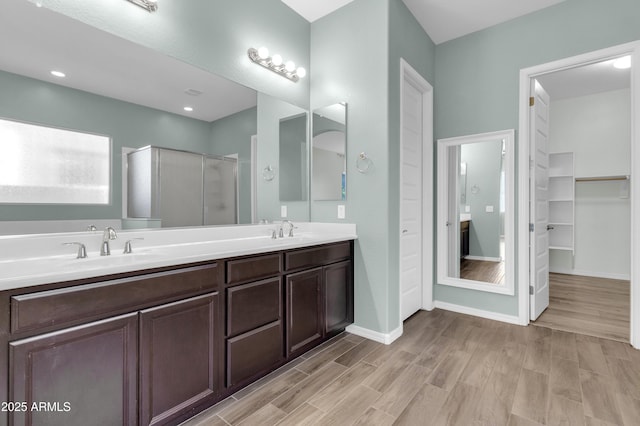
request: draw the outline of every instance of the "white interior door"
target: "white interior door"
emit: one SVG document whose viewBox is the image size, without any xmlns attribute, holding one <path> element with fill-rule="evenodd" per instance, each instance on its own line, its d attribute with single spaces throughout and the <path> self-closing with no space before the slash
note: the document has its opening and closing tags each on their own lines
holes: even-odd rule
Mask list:
<svg viewBox="0 0 640 426">
<path fill-rule="evenodd" d="M 532 79 L 532 95 L 533 101 L 530 109 L 531 119 L 530 139 L 531 143 L 530 170 L 530 219 L 533 226 L 530 230 L 530 319 L 534 320 L 549 306 L 549 237 L 547 227 L 549 221 L 548 190 L 548 172 L 549 96 L 537 80 Z"/>
<path fill-rule="evenodd" d="M 402 113 L 400 190 L 400 223 L 401 227 L 400 244 L 400 279 L 401 301 L 401 319 L 404 320 L 420 309 L 422 302 L 422 155 L 423 133 L 423 96 L 421 91 L 405 78 L 402 85 Z"/>
</svg>

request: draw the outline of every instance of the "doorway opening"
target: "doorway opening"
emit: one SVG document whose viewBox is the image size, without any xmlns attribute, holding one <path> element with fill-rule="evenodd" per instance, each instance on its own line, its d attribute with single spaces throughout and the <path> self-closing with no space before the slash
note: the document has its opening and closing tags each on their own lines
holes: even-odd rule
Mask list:
<svg viewBox="0 0 640 426">
<path fill-rule="evenodd" d="M 640 119 L 638 112 L 640 98 L 637 83 L 639 73 L 637 67 L 625 70 L 612 67 L 614 60 L 624 57 L 637 58 L 639 43 L 635 42 L 522 70 L 520 78 L 521 100 L 529 103 L 529 93 L 534 94 L 532 86 L 541 86 L 549 95 L 549 127 L 545 144 L 538 141 L 536 118 L 529 117 L 529 105 L 520 109 L 521 132 L 520 179 L 520 193 L 530 194 L 520 199 L 519 263 L 530 267 L 519 271 L 521 320 L 525 324 L 536 319 L 534 324 L 629 342 L 636 347 L 640 344 L 638 321 L 639 298 L 637 237 L 639 224 L 636 218 L 639 208 L 637 187 L 639 164 L 638 150 Z M 533 254 L 529 257 L 529 242 Z"/>
</svg>

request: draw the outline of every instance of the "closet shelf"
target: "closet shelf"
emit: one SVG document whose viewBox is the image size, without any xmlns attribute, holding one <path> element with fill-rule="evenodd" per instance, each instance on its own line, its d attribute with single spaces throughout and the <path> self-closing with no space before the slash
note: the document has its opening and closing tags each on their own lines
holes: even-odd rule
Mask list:
<svg viewBox="0 0 640 426">
<path fill-rule="evenodd" d="M 604 176 L 582 177 L 577 177 L 575 178 L 576 182 L 583 182 L 606 181 L 622 181 L 629 180 L 630 177 L 627 175 L 620 175 L 616 176 Z"/>
<path fill-rule="evenodd" d="M 558 250 L 574 251 L 573 247 L 557 246 L 549 246 L 549 249 Z"/>
</svg>

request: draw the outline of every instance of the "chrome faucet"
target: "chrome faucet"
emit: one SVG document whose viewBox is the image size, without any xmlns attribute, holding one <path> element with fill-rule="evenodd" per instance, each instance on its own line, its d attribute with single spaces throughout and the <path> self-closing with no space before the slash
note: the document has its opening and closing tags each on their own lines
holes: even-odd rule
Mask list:
<svg viewBox="0 0 640 426">
<path fill-rule="evenodd" d="M 103 236 L 103 242 L 102 240 L 100 255 L 105 256 L 110 255 L 110 248 L 109 241 L 117 239 L 117 234 L 114 228 L 110 227 L 106 227 L 104 231 Z"/>
<path fill-rule="evenodd" d="M 85 245 L 83 243 L 77 242 L 69 242 L 67 243 L 61 243 L 64 245 L 76 245 L 78 246 L 78 250 L 76 258 L 81 259 L 87 258 L 87 254 Z"/>
<path fill-rule="evenodd" d="M 281 225 L 279 235 L 280 237 L 284 237 L 284 233 L 283 228 L 285 224 L 289 224 L 289 228 L 288 237 L 292 237 L 294 236 L 293 231 L 295 227 L 293 223 L 291 221 L 287 220 L 283 220 Z"/>
</svg>

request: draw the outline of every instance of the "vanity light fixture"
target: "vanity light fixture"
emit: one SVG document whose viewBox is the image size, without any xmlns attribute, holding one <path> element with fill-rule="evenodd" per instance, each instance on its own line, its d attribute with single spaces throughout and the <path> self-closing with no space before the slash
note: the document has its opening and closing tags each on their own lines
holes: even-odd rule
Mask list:
<svg viewBox="0 0 640 426">
<path fill-rule="evenodd" d="M 253 62 L 262 66 L 292 81 L 297 82 L 300 78 L 304 78 L 306 75 L 306 70 L 302 67 L 297 67 L 293 61 L 284 62 L 283 58 L 280 55 L 276 54 L 269 56 L 269 51 L 265 46 L 258 49 L 252 48 L 248 49 L 248 56 Z"/>
<path fill-rule="evenodd" d="M 153 12 L 157 10 L 158 7 L 157 0 L 126 0 L 141 7 L 145 9 L 149 12 Z"/>
</svg>

